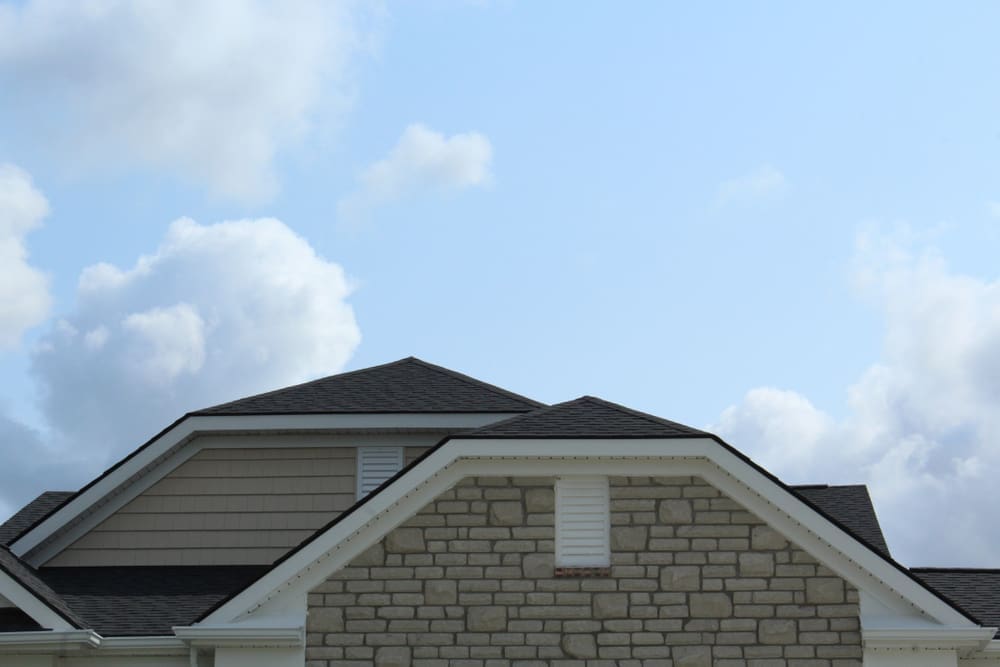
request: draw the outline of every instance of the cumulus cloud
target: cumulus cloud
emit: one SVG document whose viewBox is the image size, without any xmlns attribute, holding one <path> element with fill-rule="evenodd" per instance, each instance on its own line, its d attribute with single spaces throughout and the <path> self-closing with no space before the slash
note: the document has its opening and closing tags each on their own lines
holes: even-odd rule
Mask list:
<svg viewBox="0 0 1000 667">
<path fill-rule="evenodd" d="M 488 138 L 481 133 L 473 132 L 454 134 L 448 137 L 421 124 L 412 124 L 406 128 L 399 140 L 386 157 L 368 166 L 359 176 L 360 190 L 340 201 L 338 208 L 341 216 L 348 218 L 356 217 L 371 207 L 396 200 L 422 190 L 444 192 L 485 185 L 491 181 L 492 146 Z"/>
<path fill-rule="evenodd" d="M 726 181 L 719 186 L 717 194 L 717 203 L 723 205 L 734 203 L 748 202 L 778 198 L 786 193 L 789 187 L 787 180 L 782 172 L 770 164 L 764 164 L 743 175 Z"/>
<path fill-rule="evenodd" d="M 43 273 L 29 264 L 27 250 L 24 239 L 31 230 L 39 226 L 49 210 L 45 197 L 33 186 L 30 176 L 22 170 L 10 164 L 0 164 L 0 348 L 11 346 L 18 342 L 24 330 L 41 322 L 47 314 L 50 304 L 48 281 Z"/>
<path fill-rule="evenodd" d="M 992 217 L 1000 218 L 1000 201 L 991 201 L 987 203 L 987 209 L 989 213 Z"/>
<path fill-rule="evenodd" d="M 100 263 L 82 271 L 74 308 L 43 337 L 32 357 L 32 370 L 44 393 L 43 411 L 53 431 L 53 443 L 70 451 L 84 451 L 101 465 L 125 453 L 187 411 L 342 370 L 361 338 L 348 297 L 353 289 L 342 268 L 318 255 L 313 248 L 278 219 L 241 220 L 203 226 L 187 218 L 172 223 L 158 248 L 127 269 Z"/>
<path fill-rule="evenodd" d="M 216 193 L 246 201 L 265 200 L 277 187 L 273 164 L 277 152 L 302 140 L 321 109 L 335 114 L 346 109 L 351 96 L 350 67 L 353 58 L 370 44 L 370 12 L 349 2 L 312 0 L 292 3 L 245 0 L 226 2 L 78 2 L 74 0 L 29 0 L 25 3 L 0 4 L 0 85 L 8 95 L 16 95 L 24 112 L 18 120 L 22 127 L 47 137 L 53 132 L 67 152 L 61 158 L 104 164 L 166 168 L 182 178 L 206 184 Z"/>
<path fill-rule="evenodd" d="M 876 304 L 885 317 L 884 355 L 847 390 L 848 416 L 836 420 L 795 392 L 764 388 L 750 390 L 740 403 L 726 409 L 713 429 L 788 482 L 861 482 L 869 484 L 892 549 L 903 561 L 915 565 L 994 565 L 1000 561 L 1000 525 L 991 519 L 1000 467 L 1000 294 L 1000 280 L 985 280 L 955 273 L 934 250 L 914 252 L 890 238 L 861 235 L 854 274 L 862 294 Z"/>
</svg>

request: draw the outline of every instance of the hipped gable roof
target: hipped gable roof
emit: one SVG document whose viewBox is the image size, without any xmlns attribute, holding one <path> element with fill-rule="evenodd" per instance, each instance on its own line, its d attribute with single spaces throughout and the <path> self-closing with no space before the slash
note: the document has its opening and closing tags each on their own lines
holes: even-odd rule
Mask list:
<svg viewBox="0 0 1000 667">
<path fill-rule="evenodd" d="M 38 575 L 37 571 L 22 561 L 4 546 L 0 546 L 0 571 L 29 592 L 36 598 L 76 628 L 86 628 L 85 624 L 57 593 L 50 588 Z"/>
<path fill-rule="evenodd" d="M 313 414 L 320 413 L 519 413 L 536 409 L 544 404 L 498 387 L 413 357 L 409 357 L 394 362 L 322 378 L 301 384 L 233 401 L 194 412 L 198 415 Z"/>
<path fill-rule="evenodd" d="M 23 531 L 56 508 L 72 496 L 76 492 L 52 491 L 45 491 L 16 513 L 0 526 L 0 545 L 8 545 Z"/>
</svg>

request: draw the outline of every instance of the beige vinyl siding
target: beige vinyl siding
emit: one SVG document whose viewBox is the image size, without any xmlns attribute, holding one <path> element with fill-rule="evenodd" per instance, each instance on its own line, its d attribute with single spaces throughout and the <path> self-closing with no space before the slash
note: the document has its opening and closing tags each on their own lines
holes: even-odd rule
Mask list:
<svg viewBox="0 0 1000 667">
<path fill-rule="evenodd" d="M 46 564 L 50 566 L 263 564 L 271 563 L 355 503 L 356 450 L 352 447 L 246 448 L 202 449 Z"/>
</svg>

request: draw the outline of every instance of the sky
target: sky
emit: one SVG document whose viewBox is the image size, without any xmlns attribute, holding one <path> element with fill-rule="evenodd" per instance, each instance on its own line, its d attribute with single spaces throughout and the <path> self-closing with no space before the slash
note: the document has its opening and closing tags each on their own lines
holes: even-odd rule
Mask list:
<svg viewBox="0 0 1000 667">
<path fill-rule="evenodd" d="M 1000 567 L 1000 526 L 992 518 L 1000 458 L 1000 57 L 996 3 L 615 3 L 429 0 L 425 2 L 79 2 L 67 0 L 0 1 L 0 518 L 46 489 L 76 489 L 187 411 L 300 381 L 414 355 L 550 403 L 591 394 L 717 433 L 789 483 L 867 483 L 894 555 L 907 565 Z"/>
</svg>

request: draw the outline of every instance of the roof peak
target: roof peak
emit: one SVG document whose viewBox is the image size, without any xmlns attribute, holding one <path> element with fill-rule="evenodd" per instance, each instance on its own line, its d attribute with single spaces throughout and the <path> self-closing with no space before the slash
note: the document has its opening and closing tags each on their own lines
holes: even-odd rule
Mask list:
<svg viewBox="0 0 1000 667">
<path fill-rule="evenodd" d="M 349 413 L 518 413 L 537 409 L 544 404 L 502 388 L 413 356 L 409 356 L 391 362 L 331 375 L 209 407 L 190 413 L 196 415 Z"/>
</svg>

